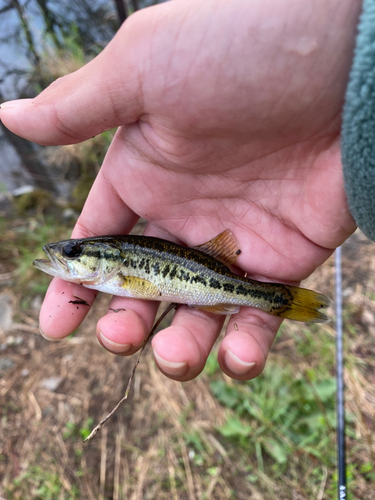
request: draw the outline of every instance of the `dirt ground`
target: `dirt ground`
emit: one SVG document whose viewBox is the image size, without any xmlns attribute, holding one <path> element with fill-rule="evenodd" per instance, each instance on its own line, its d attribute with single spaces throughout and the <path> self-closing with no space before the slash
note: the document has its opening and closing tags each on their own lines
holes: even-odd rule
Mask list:
<svg viewBox="0 0 375 500">
<path fill-rule="evenodd" d="M 277 479 L 257 469 L 256 479 L 245 470 L 246 454 L 240 446 L 225 439 L 217 430 L 226 420 L 228 411 L 214 395 L 210 387 L 213 374 L 231 387 L 232 381 L 213 370 L 208 370 L 195 380 L 184 384 L 171 381 L 158 372 L 149 349 L 145 352 L 137 371 L 129 400 L 93 440 L 83 445 L 83 439 L 93 427 L 123 396 L 135 358 L 114 357 L 99 346 L 95 336 L 95 323 L 108 306 L 109 297 L 101 296 L 83 324 L 75 334 L 64 341 L 52 343 L 41 338 L 38 328 L 38 313 L 42 295 L 37 293 L 24 305 L 22 293 L 15 285 L 12 270 L 3 263 L 0 273 L 0 299 L 2 313 L 0 335 L 0 496 L 2 500 L 25 499 L 132 499 L 216 499 L 310 498 L 302 485 L 304 477 L 298 477 L 298 465 L 294 476 L 287 468 Z M 375 316 L 374 245 L 358 232 L 344 245 L 343 292 L 345 297 L 347 410 L 350 414 L 349 467 L 355 483 L 356 498 L 375 498 L 374 487 L 370 480 L 371 464 L 366 475 L 356 471 L 355 463 L 373 464 L 375 451 L 373 437 L 375 417 Z M 291 322 L 287 322 L 272 351 L 270 362 L 293 366 L 296 371 L 308 362 L 312 366 L 319 353 L 312 350 L 306 358 L 297 352 L 295 336 L 300 332 Z M 308 280 L 307 285 L 332 296 L 334 287 L 334 266 L 332 258 Z M 313 498 L 336 498 L 326 488 L 335 473 L 325 466 Z M 321 332 L 333 342 L 333 324 L 323 325 Z M 320 463 L 311 454 L 311 468 L 304 471 L 305 479 Z"/>
</svg>

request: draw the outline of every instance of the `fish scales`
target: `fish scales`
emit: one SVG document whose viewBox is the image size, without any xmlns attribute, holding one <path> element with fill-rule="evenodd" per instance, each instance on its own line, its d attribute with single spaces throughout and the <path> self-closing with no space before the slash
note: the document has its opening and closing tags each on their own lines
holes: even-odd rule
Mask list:
<svg viewBox="0 0 375 500">
<path fill-rule="evenodd" d="M 136 236 L 132 242 L 121 242 L 124 259 L 120 271 L 126 276 L 132 276 L 142 278 L 151 282 L 157 286 L 161 293 L 161 300 L 173 302 L 182 302 L 188 305 L 213 305 L 222 303 L 262 307 L 259 301 L 271 301 L 278 307 L 282 305 L 287 306 L 292 297 L 283 285 L 269 285 L 265 291 L 263 282 L 260 287 L 256 281 L 240 277 L 230 271 L 228 267 L 204 253 L 194 249 L 170 245 L 166 246 L 157 241 L 148 241 L 149 247 L 142 246 Z M 126 295 L 126 291 L 120 291 L 120 294 Z M 286 294 L 288 299 L 284 300 Z"/>
<path fill-rule="evenodd" d="M 313 291 L 282 284 L 261 282 L 242 277 L 232 272 L 228 266 L 240 252 L 234 236 L 227 230 L 209 242 L 196 248 L 183 247 L 177 244 L 157 238 L 131 235 L 123 236 L 99 237 L 71 240 L 45 245 L 44 250 L 50 260 L 36 260 L 33 265 L 50 274 L 101 291 L 121 296 L 180 303 L 222 314 L 229 314 L 238 312 L 240 306 L 249 306 L 258 308 L 270 314 L 300 321 L 324 321 L 328 318 L 320 309 L 327 307 L 331 301 L 325 296 Z"/>
</svg>

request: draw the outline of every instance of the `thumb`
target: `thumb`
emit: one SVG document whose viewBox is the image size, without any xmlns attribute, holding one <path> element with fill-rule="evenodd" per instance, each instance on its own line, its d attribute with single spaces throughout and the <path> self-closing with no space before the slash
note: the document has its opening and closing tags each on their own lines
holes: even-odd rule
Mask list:
<svg viewBox="0 0 375 500">
<path fill-rule="evenodd" d="M 45 145 L 70 144 L 83 141 L 113 127 L 137 121 L 142 112 L 141 88 L 137 66 L 140 56 L 136 55 L 139 37 L 137 28 L 139 16 L 135 15 L 129 18 L 103 52 L 85 66 L 73 73 L 58 79 L 35 98 L 11 101 L 1 104 L 0 117 L 4 125 L 14 133 L 34 142 Z"/>
</svg>

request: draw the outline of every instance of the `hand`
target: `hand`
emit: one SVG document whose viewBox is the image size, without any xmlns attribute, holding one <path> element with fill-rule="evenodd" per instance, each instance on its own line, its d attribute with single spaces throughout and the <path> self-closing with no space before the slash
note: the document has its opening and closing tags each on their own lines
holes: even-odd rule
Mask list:
<svg viewBox="0 0 375 500">
<path fill-rule="evenodd" d="M 297 283 L 311 273 L 356 229 L 344 195 L 339 142 L 340 116 L 349 71 L 360 2 L 332 0 L 307 4 L 296 1 L 218 1 L 180 0 L 145 9 L 130 17 L 106 49 L 84 68 L 55 82 L 35 99 L 5 103 L 1 110 L 1 120 L 15 133 L 41 144 L 69 144 L 79 142 L 110 128 L 119 127 L 73 233 L 73 237 L 129 233 L 140 215 L 149 221 L 145 233 L 193 246 L 205 242 L 227 228 L 233 231 L 243 250 L 236 264 L 255 279 Z M 158 367 L 168 376 L 177 380 L 188 380 L 200 373 L 222 326 L 224 318 L 180 306 L 170 327 L 157 334 L 152 343 Z M 252 308 L 243 308 L 230 319 L 218 356 L 220 366 L 227 375 L 243 381 L 257 376 L 262 370 L 281 320 Z M 108 313 L 98 321 L 97 333 L 100 343 L 112 352 L 127 355 L 136 352 L 152 327 L 158 304 L 114 297 L 110 308 L 126 310 Z M 40 315 L 41 329 L 48 338 L 60 339 L 70 334 L 82 321 L 89 308 L 72 309 L 65 296 L 79 295 L 92 305 L 97 292 L 54 279 L 47 293 Z"/>
</svg>

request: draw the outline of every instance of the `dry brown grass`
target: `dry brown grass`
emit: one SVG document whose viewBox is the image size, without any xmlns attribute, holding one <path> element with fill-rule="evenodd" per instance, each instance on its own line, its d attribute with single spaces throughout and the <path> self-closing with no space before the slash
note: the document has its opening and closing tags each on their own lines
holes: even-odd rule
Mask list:
<svg viewBox="0 0 375 500">
<path fill-rule="evenodd" d="M 97 418 L 106 414 L 124 393 L 133 363 L 132 359 L 116 358 L 99 347 L 93 335 L 93 324 L 106 307 L 107 300 L 104 296 L 75 338 L 56 343 L 48 343 L 37 334 L 37 321 L 34 313 L 35 323 L 25 332 L 19 327 L 25 339 L 23 346 L 12 349 L 12 357 L 17 367 L 9 377 L 1 379 L 0 392 L 4 412 L 1 430 L 1 439 L 6 459 L 3 463 L 4 487 L 11 490 L 14 498 L 27 498 L 22 485 L 17 488 L 11 486 L 13 480 L 36 464 L 51 474 L 58 474 L 63 488 L 68 492 L 77 484 L 84 498 L 161 498 L 170 498 L 171 492 L 175 498 L 198 498 L 206 490 L 216 498 L 227 498 L 231 487 L 219 473 L 203 482 L 190 463 L 189 451 L 181 436 L 186 428 L 198 432 L 219 463 L 226 464 L 226 452 L 215 436 L 215 426 L 223 422 L 223 410 L 211 394 L 203 378 L 183 385 L 172 381 L 160 374 L 153 363 L 150 352 L 146 353 L 137 371 L 134 386 L 134 395 L 128 405 L 122 408 L 96 439 L 84 446 L 79 431 L 90 416 Z M 51 377 L 61 377 L 62 382 L 54 392 L 42 387 L 42 382 Z M 73 435 L 67 438 L 67 423 L 74 424 Z M 29 376 L 22 376 L 21 371 L 29 369 Z M 77 470 L 81 471 L 82 478 L 75 477 Z M 182 420 L 184 414 L 189 424 Z"/>
<path fill-rule="evenodd" d="M 96 321 L 107 308 L 108 297 L 100 297 L 95 308 L 75 336 L 58 343 L 48 343 L 38 333 L 37 310 L 20 308 L 22 293 L 13 282 L 13 292 L 6 277 L 0 284 L 18 305 L 11 330 L 0 332 L 0 343 L 6 346 L 1 354 L 14 361 L 14 367 L 0 378 L 1 419 L 0 424 L 0 496 L 8 500 L 27 499 L 141 500 L 146 499 L 200 500 L 209 499 L 279 499 L 332 498 L 328 488 L 334 471 L 312 456 L 308 459 L 297 449 L 283 473 L 277 473 L 272 463 L 263 470 L 258 467 L 257 458 L 233 441 L 226 439 L 216 430 L 227 421 L 229 411 L 214 397 L 209 385 L 213 375 L 207 371 L 194 381 L 183 384 L 171 381 L 159 373 L 149 350 L 145 352 L 137 371 L 130 399 L 92 441 L 84 446 L 83 439 L 95 424 L 114 406 L 124 393 L 134 360 L 110 355 L 97 344 L 94 333 Z M 348 442 L 348 459 L 355 498 L 375 499 L 375 491 L 367 475 L 360 472 L 360 466 L 374 462 L 375 454 L 374 433 L 375 411 L 375 281 L 372 272 L 375 266 L 374 245 L 356 233 L 344 248 L 344 281 L 347 366 L 346 373 L 347 395 L 347 410 L 351 421 Z M 286 370 L 293 370 L 296 377 L 321 368 L 322 357 L 332 362 L 334 333 L 331 324 L 323 325 L 317 334 L 290 321 L 285 326 L 273 349 L 269 362 Z M 309 279 L 307 285 L 331 295 L 334 281 L 333 263 L 331 259 Z M 58 376 L 61 380 L 55 391 L 45 388 L 44 380 Z M 305 357 L 301 352 L 301 345 L 311 342 L 312 347 Z M 234 382 L 216 372 L 213 377 L 222 379 L 230 386 Z M 319 478 L 307 488 L 306 484 L 317 471 Z M 8 343 L 11 335 L 20 339 L 19 345 Z M 249 467 L 256 476 L 256 480 L 249 480 Z M 12 271 L 5 265 L 2 269 L 4 275 Z M 324 348 L 323 339 L 329 339 L 329 346 Z"/>
</svg>

